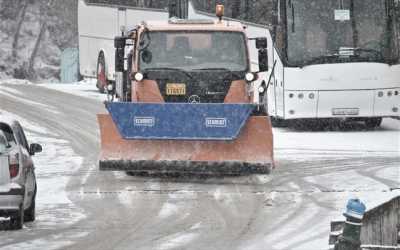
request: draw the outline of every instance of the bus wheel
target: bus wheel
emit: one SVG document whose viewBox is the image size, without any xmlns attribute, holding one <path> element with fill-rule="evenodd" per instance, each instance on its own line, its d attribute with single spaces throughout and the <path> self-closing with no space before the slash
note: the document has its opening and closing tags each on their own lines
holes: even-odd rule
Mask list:
<svg viewBox="0 0 400 250">
<path fill-rule="evenodd" d="M 288 126 L 288 122 L 283 119 L 274 117 L 270 117 L 272 126 L 274 127 L 281 128 L 286 127 Z"/>
<path fill-rule="evenodd" d="M 105 67 L 105 59 L 103 53 L 101 53 L 98 58 L 97 69 L 97 81 L 96 85 L 99 90 L 100 93 L 105 93 L 107 86 L 107 81 Z"/>
<path fill-rule="evenodd" d="M 382 118 L 369 118 L 365 120 L 365 123 L 366 127 L 371 129 L 376 128 L 380 126 L 382 122 Z"/>
</svg>

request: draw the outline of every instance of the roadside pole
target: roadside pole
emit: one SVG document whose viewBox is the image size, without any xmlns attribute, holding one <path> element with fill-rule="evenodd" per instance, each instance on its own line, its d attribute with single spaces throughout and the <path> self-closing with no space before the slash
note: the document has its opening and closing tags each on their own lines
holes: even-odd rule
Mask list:
<svg viewBox="0 0 400 250">
<path fill-rule="evenodd" d="M 366 209 L 365 205 L 358 199 L 350 199 L 347 204 L 346 208 L 346 212 L 343 214 L 346 218 L 345 227 L 344 225 L 343 233 L 335 244 L 334 250 L 357 250 L 361 249 L 361 243 L 360 239 L 361 233 L 362 219 Z"/>
</svg>

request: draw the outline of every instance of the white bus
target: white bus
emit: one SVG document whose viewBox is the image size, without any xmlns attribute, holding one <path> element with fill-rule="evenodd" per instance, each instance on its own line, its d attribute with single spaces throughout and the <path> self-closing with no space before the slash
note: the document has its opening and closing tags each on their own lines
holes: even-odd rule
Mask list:
<svg viewBox="0 0 400 250">
<path fill-rule="evenodd" d="M 78 13 L 79 45 L 79 52 L 80 72 L 83 77 L 93 78 L 97 78 L 97 86 L 101 92 L 104 92 L 109 82 L 115 81 L 115 71 L 114 67 L 115 55 L 114 40 L 115 36 L 121 35 L 121 27 L 127 31 L 145 20 L 167 20 L 169 17 L 168 8 L 168 4 L 159 4 L 166 1 L 157 1 L 157 8 L 150 8 L 136 7 L 144 5 L 144 1 L 120 0 L 79 0 Z"/>
<path fill-rule="evenodd" d="M 278 126 L 290 120 L 312 122 L 335 118 L 350 120 L 364 121 L 367 127 L 378 127 L 381 123 L 383 117 L 394 117 L 400 115 L 400 81 L 399 38 L 397 22 L 395 7 L 400 2 L 392 0 L 275 0 L 275 15 L 271 32 L 274 46 L 269 46 L 269 52 L 271 67 L 275 63 L 268 92 L 268 110 Z"/>
<path fill-rule="evenodd" d="M 399 4 L 399 0 L 271 0 L 274 7 L 274 13 L 271 27 L 244 22 L 249 37 L 267 37 L 269 41 L 268 53 L 270 70 L 268 75 L 262 77 L 268 89 L 263 99 L 267 110 L 275 125 L 279 126 L 289 121 L 307 122 L 316 125 L 320 122 L 337 118 L 343 120 L 353 120 L 364 121 L 368 127 L 378 127 L 384 117 L 400 116 L 400 62 L 398 25 L 394 5 Z M 84 0 L 80 0 L 79 11 L 81 74 L 85 76 L 97 77 L 101 83 L 102 54 L 105 60 L 104 65 L 107 80 L 114 81 L 114 58 L 113 37 L 120 34 L 121 19 L 123 25 L 139 23 L 143 20 L 168 19 L 168 11 L 164 10 L 129 8 L 125 11 L 112 6 L 87 5 Z M 189 2 L 188 18 L 212 18 L 213 14 L 208 14 L 194 9 Z M 250 50 L 252 61 L 256 62 L 258 53 Z M 253 70 L 257 71 L 257 65 L 253 65 Z"/>
<path fill-rule="evenodd" d="M 275 126 L 285 125 L 290 121 L 300 124 L 319 126 L 332 119 L 364 121 L 367 127 L 379 127 L 383 117 L 395 117 L 400 115 L 400 42 L 398 18 L 398 0 L 272 0 L 273 12 L 271 23 L 272 27 L 263 26 L 242 20 L 246 26 L 249 37 L 267 36 L 269 40 L 268 54 L 270 73 L 263 79 L 268 88 L 263 101 Z M 206 17 L 203 12 L 193 10 L 196 17 Z M 257 54 L 251 51 L 252 61 L 256 61 Z M 240 16 L 249 16 L 242 12 Z M 189 16 L 193 15 L 189 9 Z"/>
</svg>

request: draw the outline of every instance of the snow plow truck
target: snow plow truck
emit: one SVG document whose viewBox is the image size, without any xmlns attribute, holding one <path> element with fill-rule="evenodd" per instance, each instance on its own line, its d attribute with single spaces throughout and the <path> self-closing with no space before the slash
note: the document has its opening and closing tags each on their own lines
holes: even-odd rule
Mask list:
<svg viewBox="0 0 400 250">
<path fill-rule="evenodd" d="M 247 38 L 243 24 L 238 22 L 223 20 L 223 6 L 219 5 L 217 9 L 217 18 L 208 20 L 172 19 L 165 21 L 154 21 L 144 22 L 114 39 L 115 54 L 116 83 L 108 86 L 109 92 L 115 93 L 113 100 L 104 103 L 109 114 L 97 114 L 101 137 L 101 149 L 99 163 L 100 170 L 119 170 L 129 172 L 167 173 L 238 174 L 268 174 L 274 166 L 273 153 L 273 138 L 270 120 L 261 101 L 266 89 L 265 84 L 257 84 L 259 72 L 268 72 L 267 39 L 263 37 Z M 259 70 L 251 73 L 248 40 L 254 40 L 259 54 Z"/>
</svg>

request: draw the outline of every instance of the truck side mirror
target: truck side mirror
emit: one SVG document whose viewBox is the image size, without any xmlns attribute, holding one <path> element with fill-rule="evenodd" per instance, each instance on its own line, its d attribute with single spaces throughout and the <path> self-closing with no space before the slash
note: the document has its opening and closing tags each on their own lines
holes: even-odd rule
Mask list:
<svg viewBox="0 0 400 250">
<path fill-rule="evenodd" d="M 114 40 L 114 46 L 116 50 L 115 53 L 115 71 L 118 72 L 123 72 L 124 70 L 124 65 L 125 51 L 126 41 L 126 37 L 115 37 Z"/>
<path fill-rule="evenodd" d="M 255 43 L 256 47 L 258 50 L 259 71 L 260 72 L 264 72 L 268 71 L 268 53 L 267 48 L 268 44 L 267 39 L 266 37 L 258 37 L 260 38 L 255 38 Z"/>
<path fill-rule="evenodd" d="M 266 49 L 268 45 L 267 46 L 268 42 L 267 44 L 267 38 L 263 37 L 259 37 L 261 38 L 256 38 L 256 48 L 260 50 L 261 49 Z"/>
<path fill-rule="evenodd" d="M 259 68 L 259 72 L 264 72 L 268 71 L 269 67 L 268 66 L 268 54 L 267 49 L 259 49 L 258 54 Z"/>
</svg>

